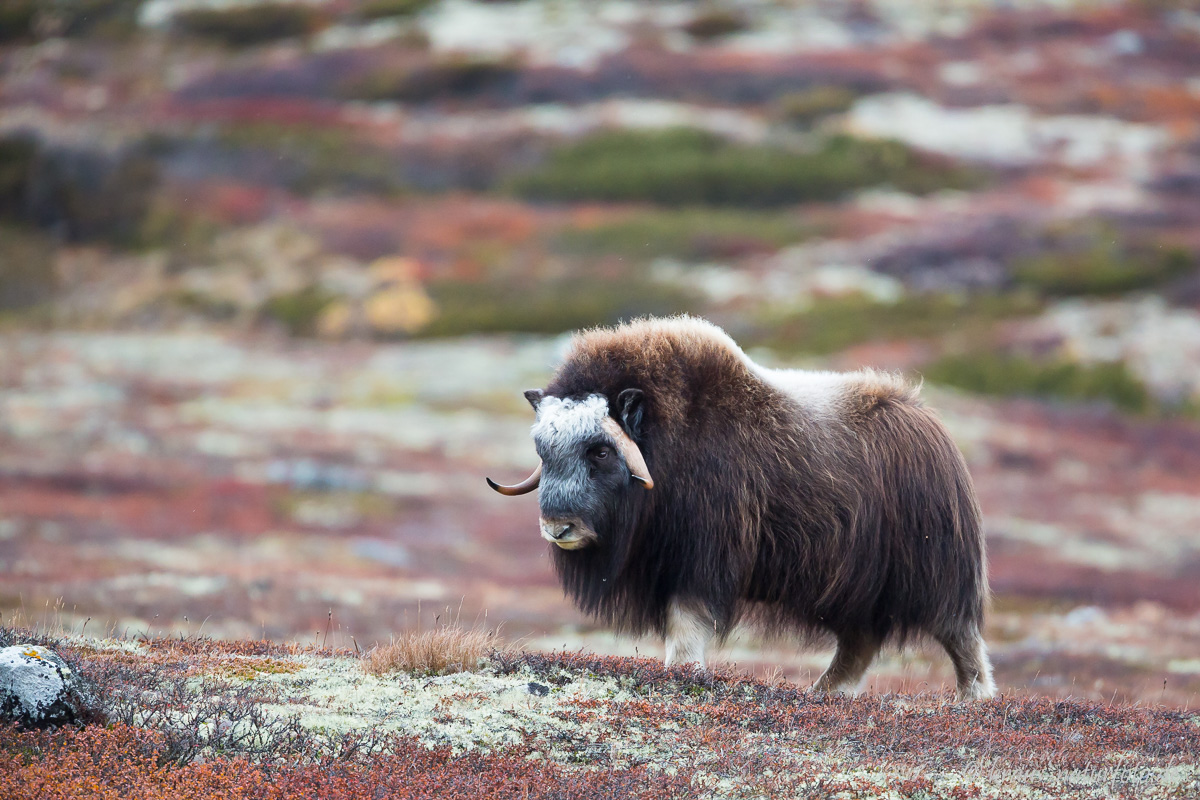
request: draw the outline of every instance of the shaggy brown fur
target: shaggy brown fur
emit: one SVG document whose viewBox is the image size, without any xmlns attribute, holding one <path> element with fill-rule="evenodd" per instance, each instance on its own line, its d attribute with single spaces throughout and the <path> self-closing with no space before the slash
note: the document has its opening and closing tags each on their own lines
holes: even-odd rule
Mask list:
<svg viewBox="0 0 1200 800">
<path fill-rule="evenodd" d="M 568 552 L 554 547 L 554 562 L 565 589 L 583 610 L 625 631 L 667 633 L 670 603 L 684 601 L 723 638 L 740 619 L 753 618 L 769 631 L 833 632 L 840 648 L 821 689 L 856 681 L 883 642 L 925 632 L 944 644 L 955 662 L 961 695 L 984 696 L 991 691 L 985 650 L 979 637 L 988 590 L 979 510 L 964 460 L 934 413 L 919 402 L 916 389 L 891 376 L 867 371 L 840 378 L 829 390 L 790 392 L 768 379 L 723 332 L 699 319 L 645 320 L 580 334 L 545 393 L 561 397 L 607 396 L 612 410 L 622 389 L 644 391 L 644 416 L 637 441 L 657 485 L 652 491 L 629 491 L 628 529 L 611 532 L 601 546 Z"/>
</svg>

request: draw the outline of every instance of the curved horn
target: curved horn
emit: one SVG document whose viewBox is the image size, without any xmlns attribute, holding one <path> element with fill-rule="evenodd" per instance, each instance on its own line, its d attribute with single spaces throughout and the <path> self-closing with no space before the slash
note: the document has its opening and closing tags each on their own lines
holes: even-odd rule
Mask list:
<svg viewBox="0 0 1200 800">
<path fill-rule="evenodd" d="M 624 458 L 633 478 L 640 482 L 647 489 L 654 488 L 654 483 L 642 454 L 636 443 L 632 440 L 616 420 L 609 416 L 605 416 L 601 424 L 602 428 L 615 440 L 618 450 Z"/>
<path fill-rule="evenodd" d="M 525 480 L 515 485 L 507 486 L 498 484 L 489 478 L 485 478 L 489 486 L 498 493 L 508 496 L 514 496 L 526 494 L 534 490 L 539 486 L 542 468 L 540 461 L 539 464 L 532 474 Z"/>
</svg>

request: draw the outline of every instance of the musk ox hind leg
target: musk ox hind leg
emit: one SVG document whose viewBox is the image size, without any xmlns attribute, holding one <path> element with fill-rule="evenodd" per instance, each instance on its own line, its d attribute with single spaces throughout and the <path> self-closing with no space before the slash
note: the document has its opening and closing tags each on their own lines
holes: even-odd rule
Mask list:
<svg viewBox="0 0 1200 800">
<path fill-rule="evenodd" d="M 857 686 L 866 670 L 877 654 L 882 643 L 879 638 L 872 634 L 863 632 L 841 633 L 837 638 L 837 648 L 832 662 L 813 687 L 815 691 L 827 693 L 852 690 Z"/>
<path fill-rule="evenodd" d="M 966 701 L 986 699 L 993 697 L 996 691 L 986 645 L 981 635 L 973 627 L 967 631 L 957 632 L 938 637 L 939 642 L 943 645 L 951 659 L 956 673 L 956 693 L 958 701 Z"/>
<path fill-rule="evenodd" d="M 665 666 L 692 663 L 705 667 L 705 651 L 715 632 L 713 618 L 700 604 L 676 598 L 669 603 L 667 618 L 665 644 Z"/>
</svg>

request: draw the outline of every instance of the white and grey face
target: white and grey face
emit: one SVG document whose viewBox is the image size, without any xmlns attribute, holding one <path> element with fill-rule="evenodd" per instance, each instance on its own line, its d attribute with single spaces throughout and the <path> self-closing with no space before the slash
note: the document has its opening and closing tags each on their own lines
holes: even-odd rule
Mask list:
<svg viewBox="0 0 1200 800">
<path fill-rule="evenodd" d="M 623 490 L 628 489 L 629 473 L 613 438 L 605 429 L 605 422 L 609 417 L 609 403 L 603 395 L 593 394 L 581 399 L 543 396 L 537 404 L 537 418 L 532 430 L 535 446 L 542 461 L 542 474 L 539 490 L 541 536 L 564 550 L 572 550 L 594 545 L 613 518 Z"/>
</svg>

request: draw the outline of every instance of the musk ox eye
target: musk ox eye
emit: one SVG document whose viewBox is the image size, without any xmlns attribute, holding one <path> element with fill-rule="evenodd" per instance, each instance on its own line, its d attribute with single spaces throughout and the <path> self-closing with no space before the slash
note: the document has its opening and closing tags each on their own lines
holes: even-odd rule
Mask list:
<svg viewBox="0 0 1200 800">
<path fill-rule="evenodd" d="M 595 460 L 603 460 L 608 459 L 611 453 L 611 449 L 606 446 L 601 446 L 594 449 L 591 454 Z"/>
</svg>

